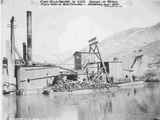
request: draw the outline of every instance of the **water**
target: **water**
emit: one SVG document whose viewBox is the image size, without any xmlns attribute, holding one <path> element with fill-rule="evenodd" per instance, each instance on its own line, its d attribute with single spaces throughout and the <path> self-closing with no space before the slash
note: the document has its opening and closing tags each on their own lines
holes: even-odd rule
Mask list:
<svg viewBox="0 0 160 120">
<path fill-rule="evenodd" d="M 130 88 L 116 89 L 110 92 L 105 91 L 103 90 L 92 93 L 87 94 L 67 95 L 52 95 L 48 96 L 42 95 L 31 95 L 19 96 L 9 95 L 3 97 L 3 119 L 6 120 L 12 119 L 19 118 L 42 120 L 50 119 L 53 120 L 160 120 L 160 84 L 147 84 L 143 87 L 134 88 L 132 87 Z"/>
</svg>

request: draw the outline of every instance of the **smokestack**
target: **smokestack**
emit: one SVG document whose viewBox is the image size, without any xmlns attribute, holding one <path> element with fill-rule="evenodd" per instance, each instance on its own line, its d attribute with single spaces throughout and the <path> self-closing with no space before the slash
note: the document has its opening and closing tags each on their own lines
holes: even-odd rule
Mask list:
<svg viewBox="0 0 160 120">
<path fill-rule="evenodd" d="M 26 44 L 27 43 L 23 42 L 23 58 L 26 63 L 27 60 L 27 51 Z"/>
<path fill-rule="evenodd" d="M 31 64 L 32 60 L 32 15 L 31 11 L 27 11 L 27 60 L 28 64 Z"/>
</svg>

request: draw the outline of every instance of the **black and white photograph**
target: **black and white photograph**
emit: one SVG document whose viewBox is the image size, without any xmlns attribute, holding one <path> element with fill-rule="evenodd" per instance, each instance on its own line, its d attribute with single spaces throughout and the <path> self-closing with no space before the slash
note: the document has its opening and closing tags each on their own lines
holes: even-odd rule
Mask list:
<svg viewBox="0 0 160 120">
<path fill-rule="evenodd" d="M 0 0 L 0 7 L 1 11 L 0 20 L 1 75 L 1 120 L 160 120 L 160 0 Z"/>
</svg>

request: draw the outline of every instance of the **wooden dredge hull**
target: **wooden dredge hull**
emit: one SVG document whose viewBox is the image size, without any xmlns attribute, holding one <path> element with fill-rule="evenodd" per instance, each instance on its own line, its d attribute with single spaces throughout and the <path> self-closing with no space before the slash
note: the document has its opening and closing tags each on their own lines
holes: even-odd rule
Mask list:
<svg viewBox="0 0 160 120">
<path fill-rule="evenodd" d="M 146 83 L 147 82 L 141 81 L 135 81 L 137 82 L 132 82 L 124 83 L 114 84 L 111 86 L 107 88 L 90 88 L 92 89 L 87 88 L 89 89 L 85 88 L 80 89 L 65 91 L 60 91 L 62 92 L 56 91 L 56 92 L 50 89 L 51 88 L 46 89 L 31 89 L 23 90 L 23 95 L 34 94 L 41 94 L 43 93 L 46 95 L 72 95 L 87 94 L 94 93 L 102 91 L 104 92 L 105 90 L 106 92 L 117 90 L 115 89 L 123 88 L 121 89 L 126 88 L 135 88 L 144 87 Z M 45 93 L 43 92 L 45 91 L 44 90 L 48 92 Z"/>
<path fill-rule="evenodd" d="M 19 67 L 17 71 L 17 91 L 16 89 L 12 90 L 9 90 L 9 89 L 4 92 L 4 94 L 12 94 L 17 92 L 18 90 L 20 95 L 38 94 L 41 94 L 45 91 L 43 90 L 47 90 L 49 92 L 46 94 L 55 95 L 60 95 L 85 94 L 93 93 L 99 91 L 113 91 L 114 89 L 123 88 L 130 88 L 145 87 L 143 86 L 147 83 L 144 81 L 138 81 L 118 82 L 114 83 L 110 86 L 101 88 L 83 88 L 72 90 L 61 91 L 63 92 L 56 91 L 56 92 L 49 88 L 52 88 L 47 86 L 53 82 L 55 76 L 59 75 L 59 71 L 61 70 L 55 67 L 51 68 L 47 67 Z M 47 77 L 44 77 L 45 76 Z"/>
</svg>

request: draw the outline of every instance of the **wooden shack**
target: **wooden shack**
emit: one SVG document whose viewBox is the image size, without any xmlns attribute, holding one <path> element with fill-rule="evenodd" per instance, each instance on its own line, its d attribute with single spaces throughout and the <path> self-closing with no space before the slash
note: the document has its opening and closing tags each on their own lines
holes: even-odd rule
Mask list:
<svg viewBox="0 0 160 120">
<path fill-rule="evenodd" d="M 94 63 L 98 62 L 97 58 L 96 58 L 95 54 L 87 52 L 76 51 L 73 55 L 74 57 L 74 69 L 77 70 L 82 70 L 87 64 L 88 66 L 88 63 Z M 92 66 L 94 64 L 90 65 Z"/>
<path fill-rule="evenodd" d="M 119 80 L 124 78 L 124 75 L 122 67 L 122 62 L 120 61 L 111 61 L 107 62 L 109 63 L 109 75 L 111 78 L 112 76 L 114 81 L 112 82 L 119 82 Z"/>
</svg>

